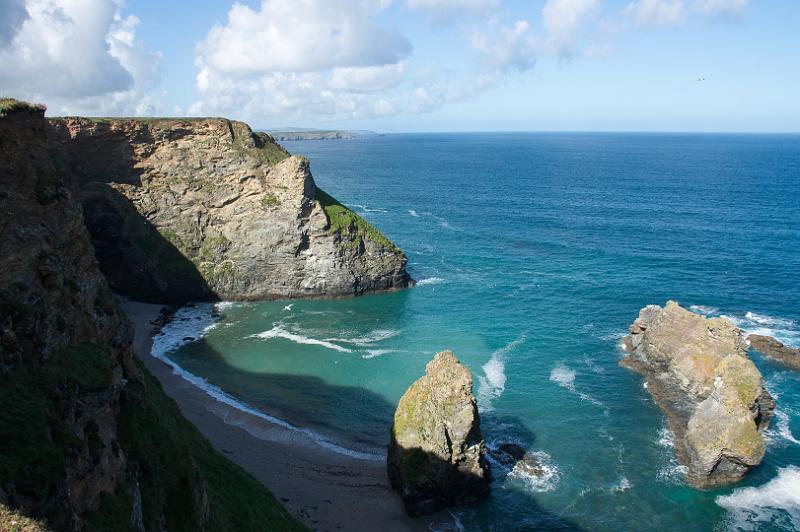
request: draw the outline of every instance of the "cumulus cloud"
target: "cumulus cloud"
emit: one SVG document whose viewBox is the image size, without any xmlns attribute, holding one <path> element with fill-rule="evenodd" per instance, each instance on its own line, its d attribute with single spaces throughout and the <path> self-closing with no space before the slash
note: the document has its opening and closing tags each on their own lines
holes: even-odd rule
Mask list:
<svg viewBox="0 0 800 532">
<path fill-rule="evenodd" d="M 189 114 L 227 114 L 265 123 L 312 118 L 318 120 L 369 117 L 428 111 L 447 102 L 470 97 L 476 93 L 483 82 L 477 78 L 455 81 L 443 72 L 415 74 L 410 66 L 411 44 L 399 33 L 381 27 L 374 18 L 390 4 L 389 0 L 365 0 L 358 2 L 347 0 L 263 0 L 258 11 L 236 3 L 230 10 L 226 24 L 214 26 L 198 46 L 196 63 L 199 69 L 196 82 L 199 97 L 189 108 Z"/>
<path fill-rule="evenodd" d="M 237 3 L 229 11 L 227 24 L 214 26 L 198 49 L 203 61 L 204 66 L 224 75 L 244 76 L 269 72 L 307 72 L 336 67 L 371 66 L 394 64 L 411 52 L 410 42 L 397 33 L 380 27 L 368 17 L 383 6 L 384 2 L 368 0 L 356 3 L 345 0 L 264 0 L 258 11 Z"/>
<path fill-rule="evenodd" d="M 25 7 L 28 16 L 19 27 L 13 39 L 0 49 L 0 84 L 7 94 L 46 103 L 52 112 L 106 113 L 110 114 L 144 112 L 155 109 L 155 100 L 146 94 L 147 89 L 158 79 L 159 54 L 150 53 L 135 41 L 135 28 L 140 21 L 134 16 L 122 17 L 120 5 L 113 0 L 85 0 L 81 2 L 68 2 L 52 0 L 26 0 Z"/>
<path fill-rule="evenodd" d="M 28 19 L 28 14 L 26 9 L 24 0 L 0 0 L 0 13 L 3 15 L 0 19 L 0 47 L 8 45 L 16 35 L 23 22 Z"/>
</svg>

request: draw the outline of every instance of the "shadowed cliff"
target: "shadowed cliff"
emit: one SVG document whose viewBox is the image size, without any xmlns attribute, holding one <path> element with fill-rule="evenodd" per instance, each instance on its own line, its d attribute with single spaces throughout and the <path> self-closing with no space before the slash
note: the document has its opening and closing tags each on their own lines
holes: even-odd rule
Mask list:
<svg viewBox="0 0 800 532">
<path fill-rule="evenodd" d="M 253 133 L 246 124 L 219 118 L 177 119 L 105 119 L 63 118 L 48 120 L 48 147 L 56 167 L 84 206 L 86 220 L 103 270 L 116 290 L 135 299 L 174 303 L 211 299 L 244 300 L 295 297 L 337 297 L 404 288 L 413 284 L 405 269 L 406 256 L 373 226 L 323 192 L 317 190 L 306 159 L 291 156 L 266 133 Z"/>
</svg>

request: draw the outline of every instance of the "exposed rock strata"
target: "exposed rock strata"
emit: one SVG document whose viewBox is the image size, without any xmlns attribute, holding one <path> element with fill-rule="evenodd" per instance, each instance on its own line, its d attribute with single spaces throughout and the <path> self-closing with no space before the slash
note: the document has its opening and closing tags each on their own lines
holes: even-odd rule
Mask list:
<svg viewBox="0 0 800 532">
<path fill-rule="evenodd" d="M 482 438 L 476 401 L 472 393 L 472 377 L 469 369 L 462 365 L 451 351 L 445 351 L 437 354 L 426 366 L 426 373 L 409 388 L 400 400 L 395 414 L 388 456 L 388 474 L 392 485 L 402 498 L 407 512 L 413 516 L 429 514 L 455 504 L 470 503 L 487 496 L 489 492 L 489 471 L 485 456 L 485 444 Z"/>
<path fill-rule="evenodd" d="M 176 405 L 166 397 L 157 382 L 133 360 L 130 322 L 119 309 L 98 266 L 79 206 L 48 157 L 44 108 L 0 99 L 0 519 L 19 514 L 37 518 L 52 530 L 216 530 L 232 528 L 235 521 L 247 529 L 270 522 L 276 528 L 293 528 L 296 524 L 260 484 L 220 456 L 180 414 Z M 238 487 L 234 498 L 222 489 L 227 485 Z"/>
<path fill-rule="evenodd" d="M 767 336 L 752 334 L 746 338 L 751 348 L 766 356 L 783 364 L 795 370 L 800 371 L 800 350 L 786 346 L 774 338 Z"/>
<path fill-rule="evenodd" d="M 134 294 L 141 300 L 179 302 L 203 299 L 260 299 L 278 297 L 335 297 L 408 287 L 412 282 L 405 270 L 406 256 L 374 228 L 315 187 L 306 158 L 291 157 L 265 133 L 253 133 L 246 124 L 219 118 L 138 120 L 65 118 L 49 120 L 49 148 L 61 174 L 65 175 L 84 206 L 86 219 L 102 268 L 115 292 Z"/>
<path fill-rule="evenodd" d="M 687 482 L 700 487 L 713 486 L 738 481 L 749 469 L 761 463 L 765 450 L 762 432 L 768 425 L 775 406 L 774 401 L 765 388 L 762 376 L 748 356 L 742 331 L 723 318 L 708 318 L 689 312 L 670 300 L 664 308 L 653 305 L 643 308 L 623 342 L 628 354 L 620 363 L 645 375 L 648 389 L 657 403 L 667 415 L 679 459 L 688 467 Z"/>
</svg>

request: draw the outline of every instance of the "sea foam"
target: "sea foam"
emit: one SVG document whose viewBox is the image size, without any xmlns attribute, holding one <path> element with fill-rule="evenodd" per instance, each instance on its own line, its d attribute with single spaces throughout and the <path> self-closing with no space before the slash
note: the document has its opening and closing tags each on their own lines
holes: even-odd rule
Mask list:
<svg viewBox="0 0 800 532">
<path fill-rule="evenodd" d="M 760 530 L 769 525 L 790 530 L 800 528 L 800 468 L 793 466 L 778 469 L 778 476 L 761 486 L 735 489 L 730 495 L 716 497 L 715 502 L 728 511 L 731 523 L 731 528 L 738 530 Z"/>
<path fill-rule="evenodd" d="M 257 338 L 265 340 L 276 338 L 282 338 L 299 344 L 316 345 L 341 352 L 345 352 L 350 353 L 352 350 L 325 340 L 321 340 L 293 333 L 286 330 L 281 325 L 277 324 L 272 329 L 249 336 L 249 338 Z"/>
<path fill-rule="evenodd" d="M 151 355 L 171 367 L 173 373 L 202 390 L 212 398 L 235 409 L 281 427 L 306 436 L 312 443 L 336 453 L 363 460 L 384 461 L 386 455 L 359 451 L 347 448 L 332 442 L 320 434 L 312 430 L 296 426 L 286 421 L 260 411 L 235 398 L 217 386 L 210 383 L 205 379 L 190 372 L 171 359 L 168 354 L 185 345 L 199 339 L 217 323 L 218 317 L 214 315 L 214 304 L 203 304 L 179 309 L 174 316 L 172 321 L 163 327 L 159 333 L 152 337 Z"/>
<path fill-rule="evenodd" d="M 479 401 L 483 410 L 492 410 L 491 401 L 499 397 L 504 391 L 507 378 L 505 372 L 505 356 L 526 341 L 524 334 L 492 353 L 489 360 L 482 367 L 484 375 L 479 377 L 479 387 L 478 391 Z"/>
<path fill-rule="evenodd" d="M 549 454 L 544 451 L 535 451 L 530 454 L 537 460 L 539 467 L 539 474 L 528 473 L 525 468 L 516 467 L 512 469 L 507 478 L 511 480 L 520 482 L 529 490 L 535 492 L 545 492 L 554 490 L 557 486 L 561 476 L 560 470 L 554 462 Z"/>
<path fill-rule="evenodd" d="M 427 285 L 438 284 L 444 281 L 444 279 L 439 277 L 431 277 L 423 279 L 422 279 L 416 282 L 417 286 L 423 286 Z"/>
</svg>

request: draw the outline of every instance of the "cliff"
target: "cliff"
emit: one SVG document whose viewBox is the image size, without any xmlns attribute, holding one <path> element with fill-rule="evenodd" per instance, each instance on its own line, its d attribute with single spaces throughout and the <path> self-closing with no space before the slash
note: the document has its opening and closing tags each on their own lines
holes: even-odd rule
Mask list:
<svg viewBox="0 0 800 532">
<path fill-rule="evenodd" d="M 749 358 L 742 331 L 723 318 L 708 318 L 689 312 L 671 300 L 664 308 L 653 305 L 643 308 L 623 341 L 628 355 L 620 363 L 645 375 L 648 390 L 665 413 L 675 437 L 675 445 L 678 457 L 688 468 L 687 481 L 699 487 L 715 486 L 738 481 L 747 471 L 761 462 L 765 451 L 763 431 L 768 425 L 776 404 L 764 386 L 763 377 Z"/>
<path fill-rule="evenodd" d="M 300 528 L 261 484 L 214 451 L 132 355 L 130 323 L 118 307 L 99 268 L 79 204 L 72 198 L 68 184 L 49 157 L 44 107 L 0 99 L 0 406 L 0 518 L 4 527 L 18 515 L 34 518 L 55 530 L 252 530 Z"/>
<path fill-rule="evenodd" d="M 316 187 L 306 159 L 291 156 L 266 133 L 255 133 L 244 123 L 218 118 L 186 119 L 99 119 L 65 118 L 49 120 L 48 143 L 53 162 L 83 205 L 84 215 L 102 270 L 114 291 L 146 301 L 179 302 L 206 299 L 246 300 L 276 298 L 349 296 L 408 287 L 413 283 L 405 269 L 406 257 L 380 232 Z"/>
<path fill-rule="evenodd" d="M 429 514 L 452 505 L 474 502 L 489 496 L 489 470 L 485 455 L 485 443 L 482 438 L 477 403 L 472 393 L 472 374 L 449 350 L 437 354 L 427 365 L 425 375 L 412 384 L 400 400 L 394 418 L 388 455 L 388 475 L 393 488 L 400 494 L 408 514 L 414 516 Z"/>
</svg>

